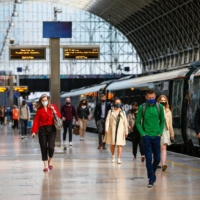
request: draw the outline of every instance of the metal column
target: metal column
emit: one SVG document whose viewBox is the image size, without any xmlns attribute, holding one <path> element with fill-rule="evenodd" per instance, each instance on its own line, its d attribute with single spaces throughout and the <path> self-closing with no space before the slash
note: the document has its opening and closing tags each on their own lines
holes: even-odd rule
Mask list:
<svg viewBox="0 0 200 200">
<path fill-rule="evenodd" d="M 51 103 L 55 104 L 57 107 L 59 111 L 60 109 L 60 39 L 58 38 L 54 38 L 56 39 L 50 39 L 50 91 Z M 61 134 L 59 130 L 57 130 L 55 147 L 61 147 Z"/>
<path fill-rule="evenodd" d="M 12 110 L 13 106 L 13 76 L 9 76 L 10 82 L 10 107 Z"/>
</svg>

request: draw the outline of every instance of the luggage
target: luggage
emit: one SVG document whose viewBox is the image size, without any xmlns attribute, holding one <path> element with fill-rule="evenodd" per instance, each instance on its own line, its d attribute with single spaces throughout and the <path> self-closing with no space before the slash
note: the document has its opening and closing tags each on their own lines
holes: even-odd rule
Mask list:
<svg viewBox="0 0 200 200">
<path fill-rule="evenodd" d="M 80 135 L 79 128 L 79 126 L 74 126 L 73 130 L 73 134 L 76 135 Z"/>
</svg>

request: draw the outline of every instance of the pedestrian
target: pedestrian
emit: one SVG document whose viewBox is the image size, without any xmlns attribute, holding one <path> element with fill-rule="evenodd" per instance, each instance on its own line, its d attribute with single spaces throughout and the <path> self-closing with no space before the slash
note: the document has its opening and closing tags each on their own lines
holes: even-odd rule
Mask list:
<svg viewBox="0 0 200 200">
<path fill-rule="evenodd" d="M 12 127 L 13 129 L 17 128 L 18 130 L 19 126 L 18 128 L 19 114 L 19 110 L 16 105 L 14 105 L 12 110 L 12 114 L 13 118 L 12 116 L 14 123 Z"/>
<path fill-rule="evenodd" d="M 143 146 L 142 141 L 142 139 L 138 130 L 135 123 L 138 112 L 138 106 L 137 102 L 133 102 L 132 104 L 132 108 L 129 113 L 128 116 L 128 128 L 129 128 L 132 141 L 132 147 L 134 158 L 135 160 L 137 157 L 137 150 L 139 144 L 139 147 L 141 155 L 141 161 L 144 162 L 145 158 Z"/>
<path fill-rule="evenodd" d="M 174 133 L 172 125 L 172 114 L 170 110 L 168 100 L 166 96 L 164 95 L 160 95 L 157 100 L 157 102 L 163 105 L 165 117 L 165 121 L 164 130 L 161 139 L 161 166 L 157 168 L 162 168 L 162 171 L 165 171 L 167 168 L 166 162 L 167 156 L 167 146 L 171 145 L 171 140 L 175 139 L 174 138 Z"/>
<path fill-rule="evenodd" d="M 121 164 L 121 160 L 120 160 L 122 152 L 122 145 L 123 147 L 126 143 L 126 138 L 128 135 L 128 127 L 127 118 L 125 112 L 121 110 L 121 100 L 118 98 L 117 97 L 114 101 L 114 108 L 115 109 L 109 110 L 106 120 L 105 125 L 105 134 L 104 141 L 106 144 L 110 144 L 110 149 L 112 156 L 112 162 L 115 162 L 115 146 L 117 146 L 118 152 L 118 158 L 117 163 L 120 164 Z"/>
<path fill-rule="evenodd" d="M 200 139 L 200 108 L 198 108 L 195 113 L 194 121 L 194 125 L 195 131 L 197 135 L 198 139 Z"/>
<path fill-rule="evenodd" d="M 148 176 L 149 181 L 147 187 L 149 188 L 153 187 L 153 185 L 156 181 L 156 171 L 158 167 L 160 160 L 160 140 L 163 133 L 165 120 L 164 111 L 163 106 L 157 103 L 156 102 L 156 95 L 154 91 L 155 90 L 147 90 L 146 92 L 146 96 L 145 96 L 147 101 L 139 107 L 137 116 L 136 121 L 136 125 L 142 137 L 143 144 L 146 161 L 147 174 Z M 152 161 L 152 153 L 153 155 L 153 164 Z"/>
<path fill-rule="evenodd" d="M 4 111 L 4 107 L 2 106 L 0 106 L 0 124 L 1 126 L 4 125 L 4 116 L 5 112 Z"/>
<path fill-rule="evenodd" d="M 80 129 L 79 128 L 80 134 L 80 141 L 84 141 L 84 138 L 87 125 L 87 120 L 90 120 L 90 113 L 87 100 L 86 99 L 82 99 L 79 104 L 78 108 L 77 109 L 77 113 L 79 121 Z"/>
<path fill-rule="evenodd" d="M 56 129 L 54 125 L 53 115 L 55 114 L 60 118 L 61 118 L 61 114 L 59 112 L 57 108 L 54 104 L 50 105 L 50 98 L 45 94 L 43 94 L 40 98 L 38 103 L 37 105 L 37 109 L 35 117 L 33 123 L 32 132 L 32 136 L 34 139 L 36 132 L 38 132 L 39 142 L 42 156 L 42 160 L 44 165 L 44 167 L 43 171 L 46 172 L 48 171 L 48 167 L 51 171 L 53 168 L 53 163 L 52 159 L 53 157 L 55 144 L 56 134 Z"/>
<path fill-rule="evenodd" d="M 101 96 L 101 102 L 97 104 L 95 108 L 94 113 L 95 120 L 97 124 L 98 134 L 99 140 L 99 144 L 97 148 L 98 149 L 102 149 L 100 148 L 106 149 L 105 143 L 103 143 L 103 136 L 105 132 L 105 122 L 108 112 L 111 108 L 111 104 L 106 101 L 106 96 L 107 95 L 103 94 Z"/>
<path fill-rule="evenodd" d="M 19 111 L 21 127 L 21 137 L 22 139 L 27 138 L 27 124 L 30 118 L 30 112 L 29 108 L 26 104 L 26 101 L 24 100 L 23 99 L 22 104 L 20 107 Z M 13 117 L 12 115 L 12 118 L 14 121 Z"/>
<path fill-rule="evenodd" d="M 63 121 L 63 130 L 64 128 L 63 137 L 63 143 L 65 147 L 66 145 L 66 140 L 67 128 L 69 132 L 69 144 L 70 146 L 74 145 L 72 143 L 72 131 L 73 119 L 75 116 L 75 124 L 78 125 L 78 118 L 77 113 L 75 107 L 71 104 L 71 100 L 70 98 L 66 98 L 66 103 L 61 108 L 61 113 Z"/>
</svg>

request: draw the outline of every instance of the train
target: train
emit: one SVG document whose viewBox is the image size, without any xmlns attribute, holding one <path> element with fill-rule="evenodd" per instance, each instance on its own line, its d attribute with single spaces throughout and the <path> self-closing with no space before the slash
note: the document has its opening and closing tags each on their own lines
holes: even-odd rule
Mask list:
<svg viewBox="0 0 200 200">
<path fill-rule="evenodd" d="M 92 120 L 88 122 L 87 129 L 96 133 L 96 123 L 93 115 L 95 106 L 100 99 L 100 95 L 103 93 L 107 95 L 108 101 L 112 102 L 115 97 L 120 98 L 123 104 L 122 108 L 128 115 L 132 102 L 136 101 L 139 104 L 146 103 L 145 94 L 148 89 L 153 89 L 156 93 L 157 97 L 162 94 L 166 95 L 168 98 L 173 119 L 173 127 L 175 135 L 174 141 L 169 148 L 182 153 L 196 156 L 200 156 L 200 142 L 194 129 L 194 119 L 195 113 L 200 104 L 200 61 L 181 66 L 176 69 L 167 69 L 140 75 L 134 75 L 125 77 L 118 80 L 107 81 L 97 85 L 93 85 L 89 87 L 85 87 L 77 89 L 61 94 L 61 102 L 63 103 L 66 97 L 70 97 L 73 105 L 77 107 L 80 100 L 84 98 L 88 101 L 91 113 Z"/>
</svg>

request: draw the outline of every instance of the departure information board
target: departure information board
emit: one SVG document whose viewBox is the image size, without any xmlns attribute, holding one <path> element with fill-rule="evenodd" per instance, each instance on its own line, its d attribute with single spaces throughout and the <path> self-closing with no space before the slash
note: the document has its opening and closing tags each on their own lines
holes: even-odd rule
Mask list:
<svg viewBox="0 0 200 200">
<path fill-rule="evenodd" d="M 44 48 L 10 48 L 10 60 L 45 60 L 46 58 L 46 48 L 42 47 Z"/>
<path fill-rule="evenodd" d="M 89 45 L 91 46 L 65 46 L 63 49 L 63 58 L 66 59 L 83 60 L 95 60 L 99 59 L 99 54 L 100 54 L 99 50 L 99 46 L 93 46 Z"/>
</svg>

